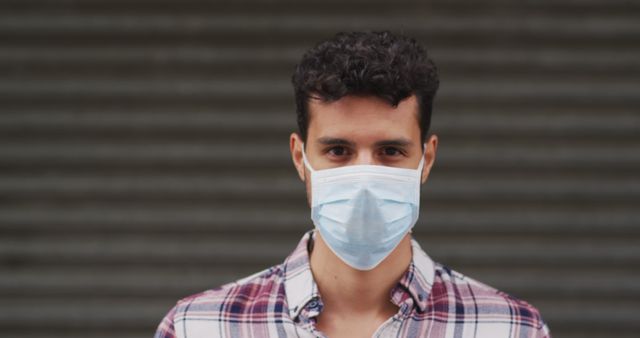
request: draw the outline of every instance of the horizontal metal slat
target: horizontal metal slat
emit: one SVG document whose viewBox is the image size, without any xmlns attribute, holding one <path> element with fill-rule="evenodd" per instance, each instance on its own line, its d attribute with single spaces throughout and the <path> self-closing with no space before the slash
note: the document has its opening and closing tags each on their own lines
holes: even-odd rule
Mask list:
<svg viewBox="0 0 640 338">
<path fill-rule="evenodd" d="M 81 264 L 108 264 L 124 262 L 152 265 L 174 263 L 178 262 L 187 263 L 222 262 L 226 264 L 238 264 L 256 262 L 277 262 L 287 255 L 295 246 L 295 241 L 271 239 L 267 241 L 258 239 L 230 240 L 224 236 L 188 238 L 177 241 L 173 238 L 153 236 L 122 236 L 111 238 L 103 238 L 81 237 L 76 241 L 61 239 L 55 241 L 43 238 L 25 240 L 6 238 L 0 239 L 0 254 L 5 257 L 20 257 L 25 262 L 35 262 L 52 264 L 70 262 Z M 484 239 L 468 240 L 457 239 L 448 241 L 443 239 L 429 246 L 429 254 L 444 261 L 461 261 L 503 266 L 508 264 L 562 266 L 606 265 L 627 266 L 640 264 L 640 248 L 638 240 L 596 240 L 548 239 L 539 241 L 525 239 L 497 240 Z"/>
<path fill-rule="evenodd" d="M 49 207 L 0 207 L 0 230 L 7 232 L 76 232 L 81 233 L 126 232 L 219 233 L 223 232 L 247 234 L 268 229 L 274 233 L 287 232 L 299 232 L 312 227 L 308 209 L 302 199 L 296 206 L 286 206 L 248 209 L 237 206 L 219 205 L 174 208 L 160 207 L 103 206 L 76 206 L 71 208 Z M 530 234 L 605 234 L 612 235 L 627 234 L 631 236 L 639 234 L 640 230 L 637 226 L 640 216 L 636 209 L 612 208 L 608 210 L 583 210 L 579 212 L 570 209 L 536 210 L 499 210 L 484 209 L 480 211 L 460 210 L 432 210 L 425 204 L 422 217 L 418 220 L 417 231 L 448 233 L 455 232 L 480 233 L 516 233 L 524 236 Z"/>
<path fill-rule="evenodd" d="M 494 34 L 511 33 L 545 35 L 588 36 L 595 39 L 611 36 L 626 36 L 631 37 L 640 33 L 640 24 L 631 16 L 606 17 L 598 16 L 576 18 L 571 16 L 529 15 L 518 17 L 511 15 L 498 15 L 483 17 L 473 15 L 452 17 L 436 16 L 426 18 L 422 15 L 395 14 L 354 16 L 350 15 L 261 15 L 250 14 L 217 16 L 213 13 L 209 15 L 67 15 L 22 15 L 0 16 L 0 30 L 47 33 L 76 32 L 95 33 L 102 32 L 135 34 L 140 32 L 171 33 L 181 30 L 186 33 L 213 31 L 217 32 L 226 31 L 236 32 L 249 31 L 288 31 L 292 30 L 309 32 L 318 31 L 335 31 L 337 27 L 355 29 L 362 27 L 401 27 L 407 30 L 437 33 Z"/>
<path fill-rule="evenodd" d="M 22 134 L 27 141 L 37 134 L 57 133 L 68 134 L 81 133 L 86 139 L 90 139 L 92 133 L 111 133 L 115 135 L 135 131 L 141 133 L 156 133 L 165 138 L 172 132 L 221 134 L 227 135 L 228 131 L 259 132 L 279 137 L 284 133 L 297 130 L 294 107 L 271 108 L 251 110 L 225 109 L 213 106 L 209 111 L 157 111 L 154 106 L 144 110 L 111 110 L 97 107 L 93 109 L 75 109 L 71 111 L 55 109 L 46 111 L 33 109 L 5 110 L 0 117 L 0 135 L 15 135 L 18 140 Z M 525 107 L 517 110 L 507 109 L 477 109 L 472 112 L 461 109 L 441 108 L 437 107 L 431 121 L 436 133 L 475 135 L 508 135 L 515 138 L 523 134 L 548 135 L 554 134 L 566 136 L 585 135 L 607 135 L 611 137 L 622 134 L 635 135 L 640 128 L 640 115 L 630 110 L 610 110 L 607 114 L 607 119 L 603 121 L 601 113 L 579 112 L 573 109 L 556 109 L 542 113 Z"/>
<path fill-rule="evenodd" d="M 108 299 L 120 300 L 129 299 L 144 299 L 161 297 L 178 299 L 189 294 L 220 286 L 244 277 L 266 268 L 268 265 L 250 264 L 236 265 L 235 269 L 225 266 L 206 264 L 192 265 L 188 268 L 179 263 L 169 262 L 156 267 L 146 266 L 117 266 L 96 264 L 91 267 L 78 268 L 52 264 L 45 267 L 37 265 L 16 270 L 8 269 L 0 275 L 0 297 L 13 298 L 21 297 L 28 298 L 52 297 Z M 435 260 L 449 266 L 454 263 L 453 269 L 467 276 L 512 294 L 520 298 L 563 299 L 570 301 L 585 294 L 591 294 L 594 300 L 608 299 L 613 302 L 640 298 L 640 275 L 636 272 L 622 268 L 602 273 L 588 267 L 575 266 L 571 268 L 564 267 L 560 270 L 551 270 L 548 266 L 530 267 L 497 265 L 493 267 L 478 269 L 473 259 L 468 260 L 454 259 L 446 255 Z M 285 255 L 275 258 L 270 264 L 281 264 L 285 259 Z M 610 274 L 616 274 L 616 283 L 611 283 Z M 295 243 L 295 239 L 286 244 L 292 247 Z M 428 247 L 422 242 L 424 248 Z"/>
<path fill-rule="evenodd" d="M 20 71 L 24 73 L 32 69 L 43 73 L 43 66 L 77 68 L 84 65 L 92 67 L 126 67 L 143 71 L 154 66 L 170 66 L 184 72 L 186 66 L 201 70 L 205 65 L 209 70 L 214 69 L 220 72 L 230 68 L 234 71 L 238 72 L 250 65 L 256 69 L 275 69 L 279 72 L 290 69 L 298 60 L 306 49 L 302 46 L 273 48 L 263 47 L 231 47 L 222 45 L 210 46 L 150 46 L 144 47 L 123 45 L 119 48 L 107 47 L 68 46 L 63 48 L 53 45 L 44 47 L 5 47 L 0 49 L 0 62 L 6 67 L 10 65 L 25 65 Z M 634 72 L 640 69 L 639 51 L 622 49 L 602 51 L 599 47 L 590 51 L 555 48 L 529 48 L 525 50 L 505 47 L 497 49 L 434 48 L 430 51 L 438 66 L 454 71 L 459 69 L 480 68 L 496 73 L 504 73 L 506 69 L 512 72 L 516 66 L 519 74 L 553 68 L 557 74 L 571 71 L 588 70 L 592 72 L 603 71 L 620 76 L 624 74 L 616 71 Z"/>
<path fill-rule="evenodd" d="M 223 95 L 228 97 L 259 98 L 279 96 L 284 97 L 292 97 L 291 84 L 283 79 L 274 80 L 258 79 L 207 79 L 174 79 L 170 82 L 157 80 L 136 79 L 126 80 L 98 79 L 87 80 L 45 79 L 33 79 L 26 81 L 0 81 L 0 95 L 30 98 L 38 96 L 65 96 L 101 98 L 106 97 L 118 97 L 123 100 L 130 97 L 179 96 L 191 97 Z M 572 101 L 577 100 L 623 101 L 631 104 L 639 101 L 637 83 L 620 81 L 604 83 L 549 82 L 501 81 L 496 80 L 491 82 L 470 80 L 443 84 L 439 95 L 440 99 L 454 99 L 463 100 L 488 98 L 508 100 L 510 99 L 523 100 L 527 99 Z"/>
<path fill-rule="evenodd" d="M 54 200 L 76 199 L 81 203 L 87 200 L 113 199 L 114 198 L 131 203 L 160 200 L 186 199 L 187 203 L 193 203 L 194 198 L 234 197 L 259 198 L 270 198 L 285 200 L 303 197 L 303 183 L 293 174 L 279 177 L 273 176 L 256 177 L 250 176 L 208 176 L 204 177 L 188 176 L 158 176 L 150 173 L 149 175 L 128 177 L 79 175 L 67 176 L 34 176 L 20 177 L 10 176 L 0 177 L 0 191 L 9 198 L 32 199 L 38 201 L 48 198 Z M 525 177 L 515 178 L 498 178 L 474 177 L 449 179 L 441 176 L 427 185 L 429 199 L 436 200 L 442 199 L 469 200 L 504 200 L 535 200 L 542 199 L 549 203 L 556 201 L 574 202 L 585 201 L 620 202 L 624 200 L 632 201 L 640 199 L 640 183 L 633 179 L 604 179 L 595 181 L 591 178 L 585 179 L 574 179 L 570 177 L 548 178 Z"/>
<path fill-rule="evenodd" d="M 347 8 L 351 4 L 358 8 L 364 3 L 373 8 L 395 8 L 397 5 L 389 5 L 388 1 L 383 0 L 351 0 L 348 3 L 339 0 L 313 0 L 305 2 L 304 6 L 301 5 L 297 0 L 245 1 L 238 3 L 237 1 L 223 0 L 214 3 L 205 0 L 183 0 L 178 7 L 175 2 L 170 0 L 5 0 L 3 3 L 8 8 L 45 9 L 69 8 L 67 6 L 72 6 L 72 8 L 79 10 L 113 8 L 136 9 L 140 11 L 149 10 L 149 5 L 157 6 L 161 11 L 168 11 L 186 6 L 190 10 L 213 7 L 213 8 L 227 8 L 236 5 L 237 7 L 233 7 L 247 10 L 247 3 L 250 3 L 255 8 L 264 9 L 265 8 L 296 8 L 296 6 L 304 7 L 309 5 L 324 5 L 319 8 L 326 8 L 326 5 L 331 4 L 331 5 L 339 4 Z M 516 5 L 510 0 L 486 0 L 481 5 L 472 0 L 435 0 L 430 2 L 435 8 L 443 8 L 443 7 L 461 10 L 465 8 L 505 8 L 513 11 L 521 8 L 561 9 L 561 8 L 582 9 L 592 11 L 611 11 L 616 9 L 627 12 L 640 9 L 636 0 L 611 0 L 603 2 L 599 0 L 537 0 L 537 1 L 520 2 Z M 413 4 L 425 4 L 419 0 L 400 0 L 396 2 L 407 6 Z"/>
<path fill-rule="evenodd" d="M 23 162 L 43 164 L 51 164 L 56 162 L 71 163 L 90 163 L 96 166 L 116 162 L 122 162 L 131 165 L 144 162 L 169 164 L 175 161 L 195 166 L 204 163 L 219 163 L 221 167 L 231 162 L 238 166 L 268 162 L 272 165 L 278 164 L 280 168 L 290 168 L 291 159 L 289 151 L 285 146 L 286 139 L 283 134 L 282 144 L 266 145 L 235 144 L 183 143 L 124 144 L 106 143 L 83 144 L 71 143 L 47 144 L 8 144 L 0 145 L 0 154 L 5 166 Z M 545 165 L 559 168 L 565 166 L 584 166 L 601 167 L 614 165 L 620 169 L 626 166 L 635 167 L 640 166 L 640 155 L 635 144 L 622 145 L 615 148 L 606 145 L 594 146 L 580 146 L 561 144 L 555 145 L 531 145 L 524 147 L 515 144 L 493 145 L 470 145 L 466 144 L 452 145 L 441 142 L 438 157 L 440 164 L 466 166 L 470 168 L 487 165 L 496 166 L 515 166 L 536 167 Z"/>
</svg>

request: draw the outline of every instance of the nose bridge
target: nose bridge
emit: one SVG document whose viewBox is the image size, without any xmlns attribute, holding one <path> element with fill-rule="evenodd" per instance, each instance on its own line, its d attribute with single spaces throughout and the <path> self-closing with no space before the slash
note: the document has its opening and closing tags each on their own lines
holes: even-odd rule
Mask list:
<svg viewBox="0 0 640 338">
<path fill-rule="evenodd" d="M 357 165 L 375 165 L 375 157 L 371 150 L 369 149 L 363 149 L 359 151 L 358 151 L 356 159 L 354 164 Z"/>
</svg>

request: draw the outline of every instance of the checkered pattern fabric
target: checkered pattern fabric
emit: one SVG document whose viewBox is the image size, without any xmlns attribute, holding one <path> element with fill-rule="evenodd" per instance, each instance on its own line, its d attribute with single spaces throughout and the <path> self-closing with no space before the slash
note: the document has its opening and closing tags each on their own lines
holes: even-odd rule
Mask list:
<svg viewBox="0 0 640 338">
<path fill-rule="evenodd" d="M 326 337 L 315 326 L 316 318 L 324 307 L 310 269 L 308 248 L 313 235 L 311 231 L 305 234 L 293 253 L 281 264 L 235 282 L 180 300 L 165 317 L 157 329 L 155 338 L 256 337 Z M 413 259 L 408 269 L 396 286 L 391 291 L 391 301 L 398 306 L 398 312 L 379 327 L 373 337 L 498 338 L 549 338 L 550 334 L 537 309 L 529 304 L 432 261 L 413 239 Z"/>
</svg>

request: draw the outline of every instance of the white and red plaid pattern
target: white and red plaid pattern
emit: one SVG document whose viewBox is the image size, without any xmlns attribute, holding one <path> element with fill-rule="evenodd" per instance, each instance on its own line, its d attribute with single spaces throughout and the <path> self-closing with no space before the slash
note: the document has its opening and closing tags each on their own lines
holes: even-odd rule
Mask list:
<svg viewBox="0 0 640 338">
<path fill-rule="evenodd" d="M 322 309 L 323 305 L 309 266 L 308 245 L 313 233 L 311 230 L 305 234 L 295 250 L 283 263 L 230 284 L 182 299 L 165 317 L 157 329 L 155 338 L 254 337 L 325 337 L 315 326 L 315 319 Z M 391 293 L 391 300 L 400 310 L 376 331 L 374 337 L 493 338 L 550 338 L 550 334 L 537 309 L 531 305 L 432 261 L 415 240 L 412 240 L 413 258 L 409 268 Z"/>
</svg>

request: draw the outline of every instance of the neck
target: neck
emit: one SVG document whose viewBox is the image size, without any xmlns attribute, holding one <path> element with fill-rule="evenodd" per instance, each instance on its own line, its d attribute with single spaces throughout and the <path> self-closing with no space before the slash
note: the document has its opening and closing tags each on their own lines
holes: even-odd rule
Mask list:
<svg viewBox="0 0 640 338">
<path fill-rule="evenodd" d="M 364 271 L 357 270 L 347 265 L 330 250 L 320 234 L 316 231 L 314 244 L 310 259 L 310 264 L 313 275 L 323 300 L 325 310 L 329 309 L 335 313 L 344 313 L 351 314 L 355 313 L 388 312 L 391 307 L 396 307 L 390 301 L 390 291 L 397 283 L 409 267 L 412 257 L 411 238 L 408 233 L 391 254 L 372 270 Z"/>
</svg>

